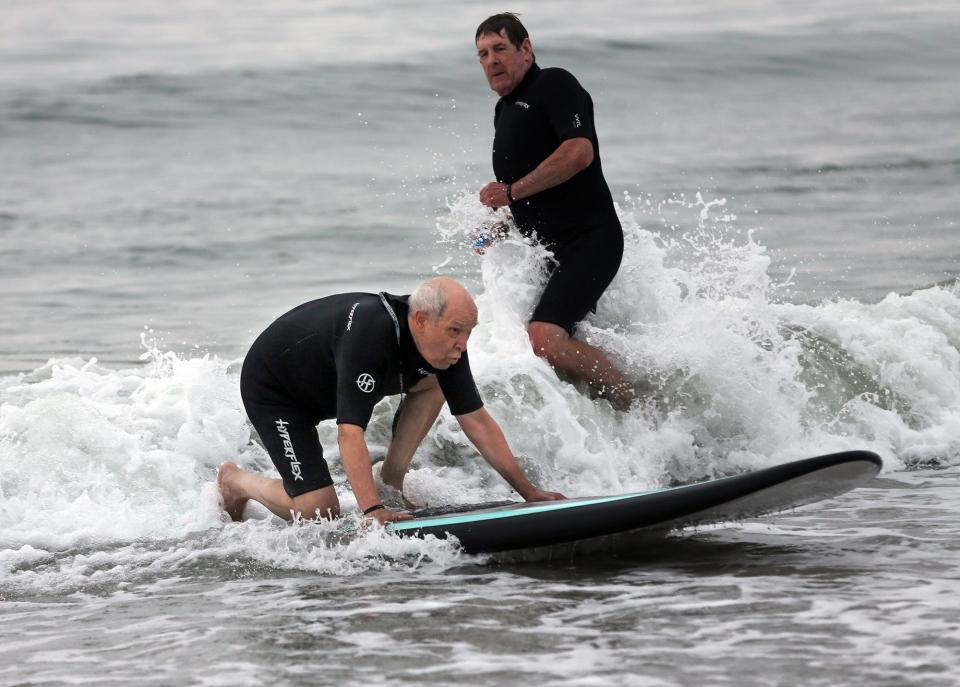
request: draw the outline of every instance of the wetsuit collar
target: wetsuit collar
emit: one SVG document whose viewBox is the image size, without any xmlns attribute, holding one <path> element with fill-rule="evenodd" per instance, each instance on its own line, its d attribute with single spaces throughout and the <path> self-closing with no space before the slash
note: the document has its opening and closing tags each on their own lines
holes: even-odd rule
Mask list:
<svg viewBox="0 0 960 687">
<path fill-rule="evenodd" d="M 382 291 L 380 297 L 382 302 L 392 316 L 396 316 L 395 324 L 399 335 L 398 339 L 401 371 L 405 363 L 415 369 L 422 368 L 434 374 L 440 372 L 426 361 L 417 349 L 407 318 L 409 311 L 408 299 L 410 295 L 396 296 Z"/>
<path fill-rule="evenodd" d="M 401 339 L 401 331 L 398 317 L 395 311 L 388 301 L 387 296 L 385 292 L 380 292 L 379 295 L 381 301 L 394 323 L 395 330 L 398 347 L 402 348 Z"/>
<path fill-rule="evenodd" d="M 400 386 L 401 402 L 402 403 L 405 390 L 404 388 L 403 369 L 403 346 L 401 336 L 401 330 L 398 317 L 394 309 L 388 301 L 386 292 L 380 292 L 378 295 L 383 305 L 393 321 L 400 360 L 398 365 Z"/>
</svg>

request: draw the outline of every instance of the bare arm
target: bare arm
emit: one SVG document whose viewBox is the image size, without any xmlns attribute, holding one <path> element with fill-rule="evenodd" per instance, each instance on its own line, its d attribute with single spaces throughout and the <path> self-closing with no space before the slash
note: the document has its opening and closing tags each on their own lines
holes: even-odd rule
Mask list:
<svg viewBox="0 0 960 687">
<path fill-rule="evenodd" d="M 363 427 L 342 423 L 338 428 L 338 443 L 344 470 L 356 497 L 361 512 L 382 502 L 375 486 L 371 469 L 369 451 L 365 440 Z M 370 516 L 382 523 L 412 517 L 406 514 L 400 514 L 385 508 L 381 508 L 371 512 Z"/>
<path fill-rule="evenodd" d="M 384 483 L 402 492 L 404 479 L 414 455 L 437 417 L 445 399 L 435 376 L 431 376 L 422 380 L 409 390 L 403 401 L 399 421 L 396 425 L 382 466 L 381 477 Z"/>
<path fill-rule="evenodd" d="M 510 203 L 507 193 L 509 187 L 514 200 L 520 200 L 561 184 L 587 168 L 593 162 L 594 154 L 592 142 L 587 138 L 578 137 L 564 141 L 556 150 L 530 173 L 510 185 L 498 182 L 490 182 L 480 191 L 480 200 L 484 205 L 494 208 L 505 206 Z"/>
<path fill-rule="evenodd" d="M 562 494 L 544 491 L 532 484 L 515 459 L 499 426 L 483 407 L 473 412 L 456 417 L 467 436 L 488 463 L 527 501 L 554 500 L 565 498 Z"/>
</svg>

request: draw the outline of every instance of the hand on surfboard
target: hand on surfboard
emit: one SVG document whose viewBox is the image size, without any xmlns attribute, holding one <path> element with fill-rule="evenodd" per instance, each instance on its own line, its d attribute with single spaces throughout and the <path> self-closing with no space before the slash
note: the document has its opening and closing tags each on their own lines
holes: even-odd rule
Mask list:
<svg viewBox="0 0 960 687">
<path fill-rule="evenodd" d="M 540 501 L 565 500 L 567 497 L 558 492 L 551 492 L 542 490 L 538 488 L 534 487 L 532 491 L 522 495 L 527 502 Z"/>
<path fill-rule="evenodd" d="M 380 525 L 384 525 L 390 522 L 397 522 L 412 519 L 414 516 L 409 513 L 399 511 L 395 511 L 385 507 L 371 512 L 364 517 L 377 521 Z"/>
</svg>

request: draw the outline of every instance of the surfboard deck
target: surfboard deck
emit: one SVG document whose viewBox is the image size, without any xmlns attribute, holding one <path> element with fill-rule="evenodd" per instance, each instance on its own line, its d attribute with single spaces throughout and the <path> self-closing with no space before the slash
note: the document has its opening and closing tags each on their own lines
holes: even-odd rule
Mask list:
<svg viewBox="0 0 960 687">
<path fill-rule="evenodd" d="M 642 529 L 675 529 L 692 525 L 735 521 L 785 510 L 837 496 L 867 483 L 878 474 L 882 466 L 880 456 L 868 451 L 846 451 L 791 462 L 735 476 L 646 492 L 545 502 L 509 502 L 417 511 L 413 520 L 387 524 L 388 529 L 402 536 L 456 538 L 465 553 L 488 553 L 561 544 Z"/>
</svg>

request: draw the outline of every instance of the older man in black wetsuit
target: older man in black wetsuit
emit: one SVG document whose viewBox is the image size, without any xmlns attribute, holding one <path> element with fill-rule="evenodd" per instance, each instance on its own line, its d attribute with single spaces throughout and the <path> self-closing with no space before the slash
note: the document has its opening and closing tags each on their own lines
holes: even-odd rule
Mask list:
<svg viewBox="0 0 960 687">
<path fill-rule="evenodd" d="M 467 340 L 478 319 L 476 307 L 468 292 L 453 279 L 437 277 L 419 286 L 410 297 L 381 294 L 348 293 L 310 301 L 281 316 L 258 337 L 245 359 L 241 374 L 241 395 L 247 412 L 282 479 L 272 479 L 242 469 L 230 461 L 222 464 L 217 477 L 225 511 L 238 521 L 249 498 L 259 502 L 279 516 L 289 519 L 294 515 L 337 517 L 340 506 L 316 431 L 318 421 L 336 418 L 342 463 L 362 512 L 382 523 L 410 516 L 384 507 L 375 486 L 364 433 L 376 403 L 386 395 L 402 394 L 402 401 L 381 474 L 384 483 L 402 491 L 403 480 L 413 456 L 446 401 L 468 437 L 488 462 L 527 501 L 561 499 L 562 494 L 543 491 L 532 484 L 518 465 L 497 423 L 485 410 L 473 379 L 466 351 Z"/>
<path fill-rule="evenodd" d="M 570 73 L 560 68 L 539 68 L 526 30 L 514 14 L 507 13 L 490 16 L 478 27 L 475 39 L 478 56 L 490 86 L 501 97 L 496 106 L 493 164 L 497 181 L 487 184 L 480 192 L 481 203 L 492 208 L 509 205 L 517 225 L 526 236 L 535 234 L 553 253 L 557 264 L 527 327 L 533 349 L 559 371 L 587 382 L 617 407 L 627 407 L 634 398 L 634 391 L 602 351 L 571 337 L 577 324 L 591 311 L 619 269 L 623 251 L 623 233 L 602 171 L 591 97 Z"/>
</svg>

